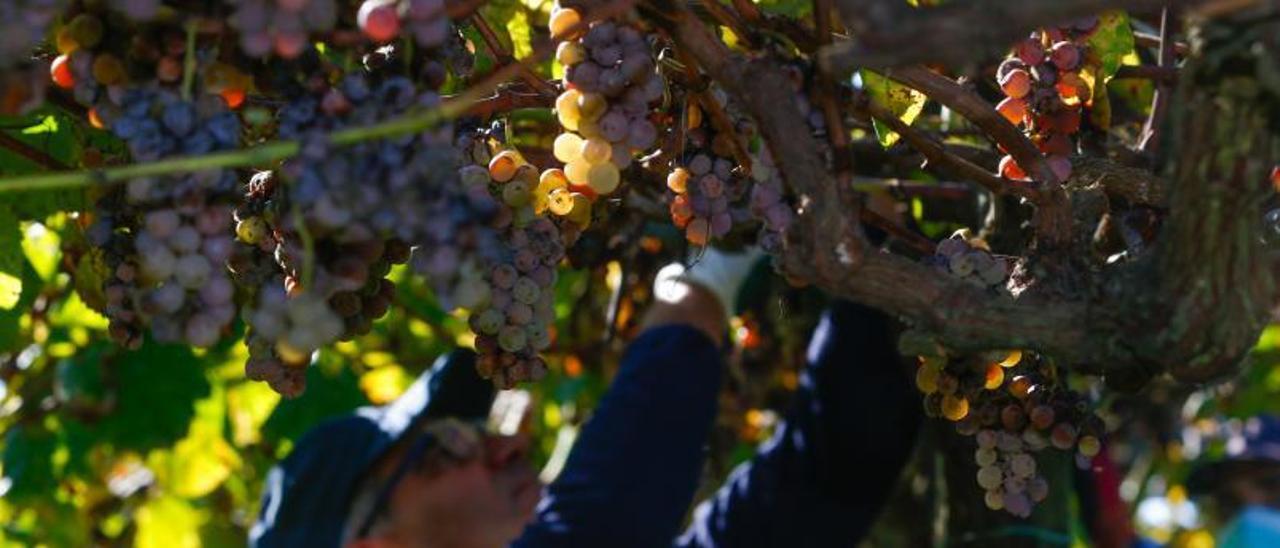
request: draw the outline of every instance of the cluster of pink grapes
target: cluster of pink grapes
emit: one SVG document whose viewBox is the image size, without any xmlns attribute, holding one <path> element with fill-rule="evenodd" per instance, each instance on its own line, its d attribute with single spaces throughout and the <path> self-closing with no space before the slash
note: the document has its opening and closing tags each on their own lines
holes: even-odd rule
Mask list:
<svg viewBox="0 0 1280 548">
<path fill-rule="evenodd" d="M 1060 180 L 1066 180 L 1071 174 L 1070 156 L 1076 148 L 1073 136 L 1080 130 L 1083 109 L 1092 99 L 1091 87 L 1082 74 L 1087 68 L 1088 38 L 1098 27 L 1098 18 L 1081 19 L 1066 26 L 1046 28 L 1033 32 L 1031 36 L 1017 43 L 1009 56 L 997 69 L 998 84 L 1007 98 L 997 105 L 997 110 L 1011 123 L 1021 126 L 1046 156 L 1048 165 Z M 1012 156 L 1005 155 L 1000 164 L 1001 176 L 1017 180 L 1029 179 L 1024 166 L 1019 166 Z"/>
</svg>

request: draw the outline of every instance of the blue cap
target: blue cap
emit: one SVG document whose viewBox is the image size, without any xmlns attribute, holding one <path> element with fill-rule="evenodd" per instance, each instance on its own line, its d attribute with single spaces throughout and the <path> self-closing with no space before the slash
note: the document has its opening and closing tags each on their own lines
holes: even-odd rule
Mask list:
<svg viewBox="0 0 1280 548">
<path fill-rule="evenodd" d="M 249 535 L 250 545 L 260 547 L 337 547 L 341 543 L 352 497 L 367 470 L 407 432 L 427 418 L 454 417 L 464 419 L 485 419 L 495 394 L 492 382 L 479 377 L 474 367 L 475 355 L 469 351 L 459 350 L 437 360 L 432 369 L 422 375 L 396 400 L 386 406 L 360 408 L 355 414 L 326 421 L 304 435 L 287 458 L 271 469 L 265 481 L 260 514 Z"/>
<path fill-rule="evenodd" d="M 1193 470 L 1187 482 L 1188 490 L 1194 493 L 1205 493 L 1210 491 L 1220 482 L 1221 476 L 1229 467 L 1242 464 L 1271 464 L 1280 465 L 1280 417 L 1272 415 L 1258 415 L 1244 420 L 1243 428 L 1238 437 L 1228 440 L 1225 456 L 1219 460 L 1198 465 Z"/>
</svg>

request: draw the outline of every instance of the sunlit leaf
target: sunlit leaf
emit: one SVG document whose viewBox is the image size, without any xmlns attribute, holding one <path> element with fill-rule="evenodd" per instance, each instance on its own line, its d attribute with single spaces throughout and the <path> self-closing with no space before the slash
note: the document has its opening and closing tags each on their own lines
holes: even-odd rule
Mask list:
<svg viewBox="0 0 1280 548">
<path fill-rule="evenodd" d="M 196 508 L 182 499 L 171 496 L 162 496 L 150 500 L 138 509 L 135 518 L 137 526 L 135 545 L 139 548 L 197 548 L 201 546 L 199 532 L 200 528 L 208 519 L 207 512 Z"/>
<path fill-rule="evenodd" d="M 522 59 L 527 57 L 532 54 L 533 49 L 532 44 L 532 33 L 531 24 L 525 11 L 521 10 L 516 10 L 506 25 L 511 41 L 511 52 L 516 59 Z"/>
<path fill-rule="evenodd" d="M 908 125 L 912 124 L 922 111 L 928 98 L 923 93 L 889 79 L 875 72 L 865 69 L 859 72 L 863 86 L 871 100 L 890 111 L 904 123 Z M 881 146 L 888 147 L 896 143 L 900 136 L 876 119 L 873 124 Z"/>
<path fill-rule="evenodd" d="M 388 403 L 404 392 L 413 381 L 413 377 L 409 375 L 399 366 L 392 365 L 369 370 L 360 377 L 360 388 L 372 403 L 379 405 Z"/>
<path fill-rule="evenodd" d="M 252 381 L 245 381 L 229 387 L 226 392 L 228 413 L 232 431 L 231 441 L 238 446 L 244 446 L 258 442 L 261 437 L 260 429 L 280 400 L 281 396 L 265 383 Z"/>
<path fill-rule="evenodd" d="M 28 224 L 23 231 L 22 249 L 26 257 L 42 280 L 50 283 L 56 273 L 61 254 L 60 247 L 61 239 L 57 233 L 48 229 L 43 223 L 33 222 Z"/>
<path fill-rule="evenodd" d="M 1096 55 L 1100 68 L 1100 80 L 1105 82 L 1113 76 L 1122 64 L 1124 58 L 1134 52 L 1135 45 L 1133 31 L 1127 14 L 1122 11 L 1116 10 L 1106 12 L 1099 16 L 1099 23 L 1097 29 L 1088 37 L 1088 42 L 1092 55 Z"/>
<path fill-rule="evenodd" d="M 22 291 L 23 252 L 20 244 L 22 236 L 17 217 L 6 207 L 0 205 L 0 309 L 12 309 L 17 303 Z"/>
</svg>

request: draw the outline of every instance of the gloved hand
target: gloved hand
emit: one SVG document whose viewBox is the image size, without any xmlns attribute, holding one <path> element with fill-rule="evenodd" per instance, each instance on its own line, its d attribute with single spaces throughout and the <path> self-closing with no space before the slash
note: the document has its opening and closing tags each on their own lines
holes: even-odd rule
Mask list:
<svg viewBox="0 0 1280 548">
<path fill-rule="evenodd" d="M 663 267 L 655 277 L 654 290 L 659 299 L 677 300 L 678 296 L 672 293 L 684 291 L 678 282 L 696 284 L 714 294 L 718 298 L 727 319 L 732 316 L 738 293 L 754 266 L 765 254 L 758 247 L 751 247 L 741 252 L 728 252 L 712 247 L 707 247 L 702 254 L 688 265 L 678 262 L 674 262 Z"/>
</svg>

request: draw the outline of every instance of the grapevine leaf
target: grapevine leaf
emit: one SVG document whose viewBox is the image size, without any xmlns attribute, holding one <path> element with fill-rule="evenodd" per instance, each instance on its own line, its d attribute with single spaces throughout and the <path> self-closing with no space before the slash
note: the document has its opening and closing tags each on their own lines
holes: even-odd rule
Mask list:
<svg viewBox="0 0 1280 548">
<path fill-rule="evenodd" d="M 184 548 L 189 547 L 194 548 L 201 547 L 200 528 L 209 518 L 206 510 L 197 509 L 181 498 L 166 495 L 151 499 L 138 509 L 135 517 L 137 528 L 135 545 L 140 548 L 161 547 Z"/>
<path fill-rule="evenodd" d="M 889 79 L 875 72 L 864 69 L 859 72 L 863 85 L 871 100 L 888 109 L 905 124 L 910 126 L 922 111 L 927 99 L 923 93 Z M 874 126 L 880 144 L 886 148 L 896 143 L 900 136 L 875 119 Z"/>
<path fill-rule="evenodd" d="M 22 292 L 24 259 L 21 245 L 22 235 L 17 217 L 6 207 L 0 205 L 0 309 L 7 310 L 12 309 L 17 303 Z"/>
<path fill-rule="evenodd" d="M 186 498 L 194 498 L 206 495 L 222 484 L 241 464 L 240 458 L 223 436 L 225 414 L 225 393 L 222 382 L 212 384 L 214 389 L 211 395 L 196 403 L 196 417 L 191 423 L 188 436 L 179 441 L 169 453 L 159 452 L 150 467 L 158 471 L 158 478 L 167 490 Z"/>
<path fill-rule="evenodd" d="M 117 404 L 114 412 L 101 420 L 99 426 L 104 436 L 120 447 L 141 450 L 167 446 L 184 437 L 195 414 L 195 401 L 210 394 L 210 385 L 203 372 L 200 361 L 186 345 L 164 345 L 148 340 L 139 350 L 132 352 L 121 352 L 107 365 L 115 380 Z"/>
<path fill-rule="evenodd" d="M 1133 33 L 1128 15 L 1122 11 L 1117 10 L 1106 12 L 1099 16 L 1098 26 L 1094 32 L 1088 39 L 1088 44 L 1092 53 L 1097 55 L 1100 66 L 1100 81 L 1106 82 L 1115 74 L 1121 65 L 1124 58 L 1134 52 L 1135 46 Z"/>
<path fill-rule="evenodd" d="M 513 58 L 522 59 L 531 55 L 533 51 L 532 44 L 532 28 L 527 13 L 523 10 L 516 10 L 510 19 L 506 26 L 511 40 Z"/>
<path fill-rule="evenodd" d="M 1113 100 L 1114 107 L 1126 109 L 1144 116 L 1148 114 L 1151 106 L 1155 89 L 1155 85 L 1151 80 L 1135 78 L 1125 79 L 1113 79 L 1107 85 L 1107 92 Z M 1141 62 L 1136 53 L 1128 55 L 1124 59 L 1122 65 L 1137 65 Z"/>
<path fill-rule="evenodd" d="M 22 249 L 27 259 L 41 279 L 47 283 L 52 281 L 57 272 L 58 263 L 61 255 L 60 246 L 61 239 L 58 234 L 40 223 L 29 223 L 23 232 Z"/>
</svg>

